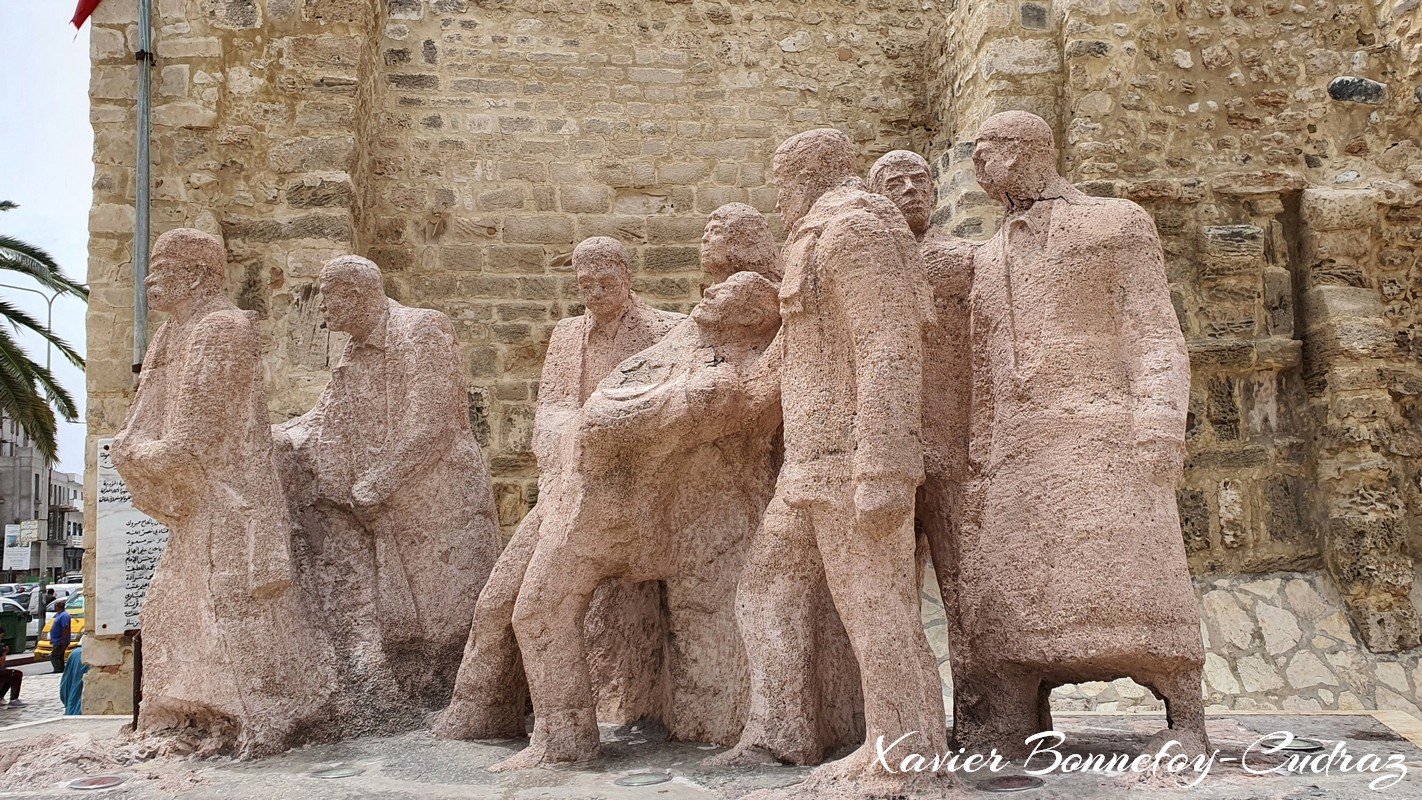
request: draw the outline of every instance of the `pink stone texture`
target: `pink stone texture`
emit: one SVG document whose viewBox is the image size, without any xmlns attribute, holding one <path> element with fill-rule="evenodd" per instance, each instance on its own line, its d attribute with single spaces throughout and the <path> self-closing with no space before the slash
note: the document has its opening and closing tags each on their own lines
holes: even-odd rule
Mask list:
<svg viewBox="0 0 1422 800">
<path fill-rule="evenodd" d="M 423 714 L 447 706 L 478 596 L 502 547 L 488 469 L 469 422 L 465 363 L 449 319 L 439 311 L 405 307 L 386 296 L 380 268 L 362 257 L 344 256 L 329 261 L 320 275 L 321 313 L 329 329 L 350 336 L 327 387 L 311 411 L 274 428 L 293 516 L 300 522 L 298 583 L 332 634 L 342 675 L 339 718 L 351 734 L 406 729 L 424 724 Z"/>
<path fill-rule="evenodd" d="M 574 251 L 573 264 L 587 313 L 559 321 L 552 335 L 542 371 L 532 445 L 539 464 L 539 503 L 527 514 L 497 561 L 485 589 L 479 597 L 451 703 L 435 725 L 435 734 L 443 738 L 476 739 L 519 737 L 526 732 L 527 690 L 513 623 L 515 603 L 549 513 L 547 509 L 563 492 L 582 406 L 600 382 L 623 360 L 656 343 L 685 316 L 650 308 L 631 291 L 630 260 L 621 244 L 604 236 L 583 241 Z M 604 720 L 631 721 L 657 707 L 655 664 L 648 664 L 644 653 L 656 653 L 665 636 L 659 611 L 661 591 L 653 584 L 635 586 L 613 581 L 600 588 L 584 623 L 589 641 L 589 663 L 598 687 Z"/>
<path fill-rule="evenodd" d="M 709 289 L 693 314 L 658 343 L 625 361 L 603 381 L 584 405 L 562 491 L 545 512 L 544 531 L 527 571 L 513 618 L 534 704 L 535 725 L 530 747 L 495 768 L 505 770 L 589 759 L 597 754 L 598 735 L 591 683 L 579 627 L 595 588 L 607 578 L 665 583 L 667 608 L 666 707 L 659 715 L 674 738 L 731 744 L 740 732 L 746 704 L 745 663 L 735 643 L 734 597 L 741 564 L 774 481 L 774 433 L 780 422 L 777 354 L 767 350 L 779 326 L 775 285 L 756 272 L 740 272 Z"/>
<path fill-rule="evenodd" d="M 913 521 L 915 493 L 925 474 L 921 440 L 923 327 L 932 315 L 930 288 L 918 245 L 903 214 L 887 198 L 867 192 L 855 176 L 856 147 L 841 131 L 820 129 L 793 136 L 778 148 L 773 161 L 779 211 L 790 232 L 782 255 L 786 272 L 780 291 L 785 456 L 778 481 L 739 587 L 738 617 L 751 668 L 751 714 L 740 742 L 723 760 L 752 757 L 759 750 L 786 762 L 813 763 L 821 759 L 827 746 L 816 692 L 817 630 L 811 619 L 817 589 L 826 584 L 858 660 L 866 726 L 859 749 L 814 771 L 806 783 L 782 794 L 817 798 L 892 795 L 938 796 L 957 784 L 950 776 L 891 774 L 875 764 L 875 742 L 882 736 L 913 752 L 938 753 L 947 748 L 940 682 L 921 624 Z"/>
<path fill-rule="evenodd" d="M 1206 748 L 1200 687 L 1203 658 L 1199 611 L 1188 575 L 1174 493 L 1182 464 L 1189 380 L 1188 355 L 1168 292 L 1159 240 L 1151 216 L 1131 201 L 1087 197 L 1058 176 L 1051 130 L 1042 119 L 1023 111 L 991 116 L 981 127 L 974 156 L 979 184 L 1005 206 L 1006 218 L 999 233 L 974 252 L 971 315 L 973 369 L 969 523 L 962 528 L 956 606 L 972 649 L 955 657 L 955 735 L 960 746 L 1020 753 L 1024 737 L 1050 727 L 1049 690 L 1060 684 L 1131 677 L 1166 700 L 1170 730 L 1161 733 L 1195 751 Z"/>
<path fill-rule="evenodd" d="M 273 459 L 257 332 L 253 319 L 222 294 L 226 258 L 222 243 L 199 230 L 179 229 L 162 234 L 155 244 L 147 290 L 151 307 L 169 315 L 149 347 L 135 401 L 114 445 L 113 458 L 131 493 L 136 507 L 169 526 L 171 539 L 152 579 L 142 614 L 143 696 L 136 730 L 164 741 L 163 749 L 249 757 L 272 753 L 331 734 L 326 705 L 334 685 L 332 650 L 308 606 L 293 588 L 291 527 Z"/>
<path fill-rule="evenodd" d="M 959 545 L 964 517 L 964 489 L 966 485 L 971 377 L 969 299 L 972 276 L 972 260 L 979 243 L 952 237 L 930 222 L 937 193 L 929 163 L 916 153 L 899 150 L 887 153 L 869 170 L 869 190 L 887 197 L 899 207 L 920 245 L 932 294 L 935 315 L 925 325 L 923 371 L 923 436 L 925 476 L 916 501 L 916 524 L 931 555 L 948 623 L 950 657 L 957 663 L 972 645 L 961 626 L 961 615 L 957 609 Z"/>
</svg>

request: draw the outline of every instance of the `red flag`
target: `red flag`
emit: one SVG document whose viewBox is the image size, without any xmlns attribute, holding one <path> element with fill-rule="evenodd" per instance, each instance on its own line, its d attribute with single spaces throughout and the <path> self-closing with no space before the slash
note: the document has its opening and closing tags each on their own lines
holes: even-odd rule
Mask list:
<svg viewBox="0 0 1422 800">
<path fill-rule="evenodd" d="M 100 4 L 103 0 L 79 0 L 74 16 L 71 22 L 77 29 L 81 28 L 84 23 Z"/>
</svg>

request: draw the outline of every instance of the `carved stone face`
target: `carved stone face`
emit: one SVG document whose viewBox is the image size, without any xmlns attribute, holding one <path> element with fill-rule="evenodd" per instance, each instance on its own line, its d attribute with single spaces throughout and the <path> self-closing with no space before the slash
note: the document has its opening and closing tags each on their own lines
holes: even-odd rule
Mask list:
<svg viewBox="0 0 1422 800">
<path fill-rule="evenodd" d="M 226 262 L 226 254 L 220 242 L 214 237 L 194 229 L 176 229 L 165 233 L 155 243 L 151 254 L 149 274 L 144 283 L 149 305 L 156 310 L 171 313 L 181 308 L 186 302 L 221 291 L 221 275 Z"/>
<path fill-rule="evenodd" d="M 761 275 L 750 272 L 738 272 L 725 281 L 714 285 L 705 290 L 702 300 L 693 310 L 691 316 L 702 327 L 724 331 L 737 328 L 750 332 L 768 331 L 779 323 L 778 294 L 775 285 Z"/>
<path fill-rule="evenodd" d="M 977 181 L 991 197 L 1010 206 L 1040 199 L 1057 178 L 1054 147 L 1050 128 L 1039 117 L 1023 112 L 1003 112 L 987 119 L 979 132 L 973 155 Z"/>
<path fill-rule="evenodd" d="M 822 193 L 821 189 L 812 178 L 788 159 L 777 155 L 773 162 L 772 172 L 777 191 L 776 211 L 781 216 L 782 222 L 788 229 L 805 216 Z"/>
<path fill-rule="evenodd" d="M 151 256 L 149 273 L 144 282 L 149 304 L 153 309 L 165 312 L 172 312 L 185 300 L 194 295 L 198 279 L 197 274 L 173 246 L 160 245 L 154 248 Z"/>
<path fill-rule="evenodd" d="M 595 318 L 612 319 L 621 314 L 629 304 L 631 295 L 630 269 L 626 262 L 612 255 L 600 252 L 594 252 L 575 258 L 574 263 L 580 295 L 586 308 Z"/>
<path fill-rule="evenodd" d="M 320 281 L 320 299 L 319 310 L 329 329 L 349 334 L 358 339 L 368 335 L 377 325 L 386 305 L 386 298 L 380 286 L 337 267 L 323 270 Z"/>
<path fill-rule="evenodd" d="M 735 271 L 731 256 L 732 247 L 728 237 L 728 227 L 724 219 L 713 213 L 706 224 L 700 244 L 699 258 L 702 268 L 717 282 L 723 281 Z"/>
<path fill-rule="evenodd" d="M 936 193 L 931 173 L 927 168 L 908 162 L 896 162 L 885 167 L 876 175 L 870 190 L 887 197 L 901 210 L 915 236 L 922 236 L 929 226 Z"/>
</svg>

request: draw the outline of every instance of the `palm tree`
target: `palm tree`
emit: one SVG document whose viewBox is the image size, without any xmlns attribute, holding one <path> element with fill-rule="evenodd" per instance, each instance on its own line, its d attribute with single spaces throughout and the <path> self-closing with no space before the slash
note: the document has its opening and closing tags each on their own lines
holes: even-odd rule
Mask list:
<svg viewBox="0 0 1422 800">
<path fill-rule="evenodd" d="M 17 422 L 48 461 L 55 462 L 58 456 L 56 411 L 67 421 L 73 422 L 79 419 L 78 409 L 72 396 L 55 378 L 49 368 L 34 361 L 20 346 L 13 333 L 24 327 L 36 333 L 57 349 L 69 362 L 83 370 L 84 358 L 46 325 L 15 305 L 7 298 L 0 297 L 0 317 L 9 322 L 11 330 L 0 327 L 0 411 Z M 0 269 L 23 274 L 57 295 L 71 295 L 87 301 L 89 293 L 86 287 L 68 278 L 50 254 L 40 248 L 0 233 Z M 0 212 L 17 208 L 16 203 L 0 200 Z"/>
</svg>

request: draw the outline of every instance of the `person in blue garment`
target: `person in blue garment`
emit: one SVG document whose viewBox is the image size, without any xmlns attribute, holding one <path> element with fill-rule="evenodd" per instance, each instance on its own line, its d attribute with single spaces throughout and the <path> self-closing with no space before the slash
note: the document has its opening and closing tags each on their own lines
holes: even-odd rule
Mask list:
<svg viewBox="0 0 1422 800">
<path fill-rule="evenodd" d="M 59 690 L 60 698 L 64 705 L 64 714 L 72 716 L 82 714 L 82 701 L 83 677 L 89 667 L 82 661 L 83 637 L 68 658 L 60 682 Z"/>
<path fill-rule="evenodd" d="M 52 621 L 49 636 L 52 649 L 51 658 L 54 673 L 61 673 L 64 669 L 66 653 L 72 637 L 71 616 L 65 609 L 65 601 L 57 601 L 55 605 L 56 615 Z"/>
</svg>

